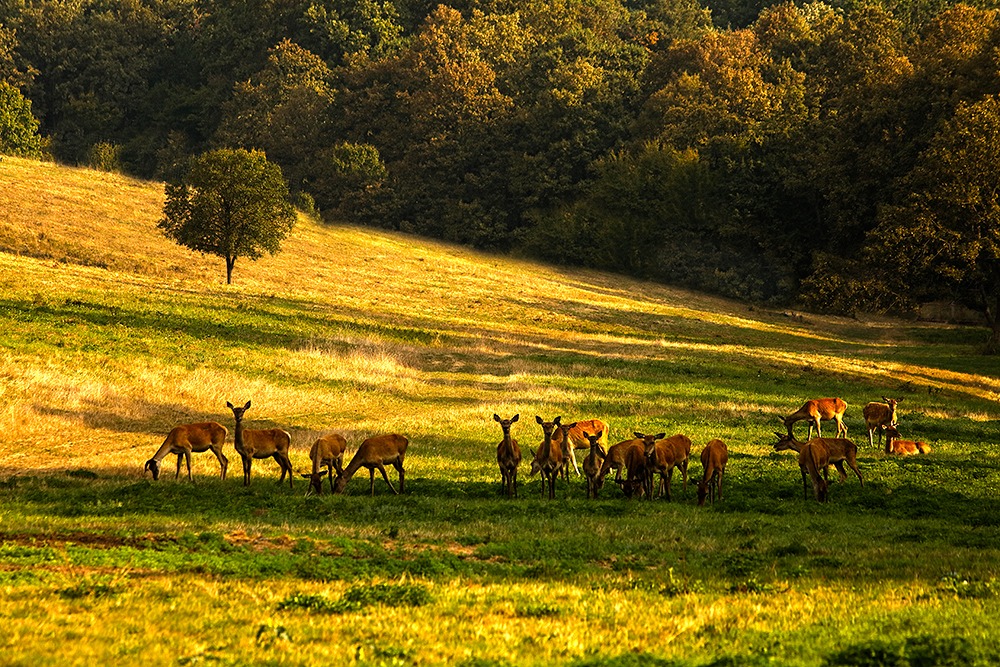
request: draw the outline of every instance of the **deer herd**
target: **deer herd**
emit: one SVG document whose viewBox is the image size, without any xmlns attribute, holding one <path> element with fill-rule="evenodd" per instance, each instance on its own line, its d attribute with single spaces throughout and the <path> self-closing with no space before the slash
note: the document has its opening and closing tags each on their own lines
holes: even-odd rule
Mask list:
<svg viewBox="0 0 1000 667">
<path fill-rule="evenodd" d="M 688 436 L 632 432 L 633 437 L 609 446 L 609 426 L 598 418 L 566 423 L 558 416 L 550 421 L 535 416 L 543 436 L 537 448 L 530 448 L 530 476 L 541 475 L 541 496 L 554 499 L 557 479 L 569 480 L 570 469 L 580 475 L 575 449 L 588 450 L 581 463 L 588 498 L 597 498 L 609 474 L 614 470 L 614 481 L 626 498 L 672 498 L 671 483 L 675 469 L 681 473 L 684 491 L 688 486 L 688 467 L 693 443 Z M 828 498 L 830 464 L 837 468 L 841 482 L 846 480 L 845 462 L 853 471 L 863 488 L 864 481 L 857 464 L 857 445 L 848 438 L 843 418 L 847 405 L 841 398 L 808 399 L 799 410 L 781 419 L 787 432 L 775 432 L 774 451 L 796 451 L 806 499 L 810 483 L 816 500 L 824 503 Z M 404 460 L 409 440 L 400 434 L 377 435 L 363 441 L 345 468 L 342 461 L 348 444 L 342 435 L 335 433 L 318 438 L 310 447 L 311 473 L 301 473 L 309 482 L 309 492 L 322 493 L 324 478 L 328 479 L 331 493 L 343 493 L 350 479 L 362 466 L 370 472 L 370 494 L 374 496 L 375 470 L 379 471 L 392 493 L 404 492 Z M 182 460 L 191 481 L 191 453 L 211 451 L 219 461 L 221 478 L 225 479 L 229 462 L 222 450 L 229 430 L 218 422 L 202 422 L 175 426 L 145 467 L 158 480 L 163 459 L 172 454 L 177 456 L 175 479 L 180 476 Z M 227 403 L 235 422 L 234 447 L 243 460 L 243 486 L 249 485 L 253 460 L 273 458 L 281 468 L 280 485 L 287 477 L 290 488 L 294 475 L 289 455 L 291 435 L 282 429 L 244 429 L 243 416 L 252 405 L 249 400 L 242 407 Z M 897 404 L 902 400 L 883 397 L 883 402 L 869 402 L 862 411 L 872 448 L 884 438 L 886 454 L 905 455 L 929 453 L 926 443 L 901 439 L 897 426 Z M 697 483 L 697 505 L 720 500 L 729 450 L 721 439 L 711 439 L 701 451 L 702 477 Z M 509 498 L 518 497 L 517 482 L 522 453 L 511 432 L 520 415 L 505 419 L 494 413 L 493 418 L 500 425 L 503 436 L 495 451 L 503 492 Z M 809 421 L 806 442 L 795 439 L 792 426 L 800 421 Z M 821 421 L 835 421 L 838 437 L 822 437 Z M 398 473 L 399 491 L 393 486 L 385 469 L 390 464 Z"/>
</svg>

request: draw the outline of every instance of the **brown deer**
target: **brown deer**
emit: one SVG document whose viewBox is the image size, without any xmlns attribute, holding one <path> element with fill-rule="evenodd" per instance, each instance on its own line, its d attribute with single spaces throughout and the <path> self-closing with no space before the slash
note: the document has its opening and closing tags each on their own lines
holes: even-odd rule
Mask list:
<svg viewBox="0 0 1000 667">
<path fill-rule="evenodd" d="M 158 480 L 161 470 L 161 461 L 170 454 L 177 454 L 177 466 L 175 479 L 179 478 L 182 459 L 186 460 L 189 481 L 193 481 L 191 469 L 191 452 L 213 451 L 220 464 L 221 478 L 225 481 L 228 465 L 228 460 L 223 453 L 223 448 L 228 432 L 224 426 L 216 422 L 202 422 L 176 426 L 169 433 L 153 457 L 145 463 L 144 471 L 150 471 L 154 480 Z"/>
<path fill-rule="evenodd" d="M 674 456 L 674 467 L 681 471 L 683 479 L 683 490 L 686 491 L 688 484 L 688 467 L 692 443 L 691 439 L 682 434 L 676 434 L 665 439 L 673 450 Z M 672 475 L 672 471 L 667 481 L 668 485 Z"/>
<path fill-rule="evenodd" d="M 886 454 L 893 454 L 903 456 L 919 454 L 927 454 L 931 452 L 931 447 L 922 441 L 902 440 L 898 431 L 894 426 L 882 426 L 885 432 L 886 444 Z"/>
<path fill-rule="evenodd" d="M 722 500 L 722 488 L 724 471 L 728 461 L 728 450 L 726 444 L 721 439 L 713 439 L 706 445 L 700 456 L 703 467 L 703 479 L 698 482 L 698 506 L 704 506 L 706 498 L 709 495 L 713 506 L 717 496 Z"/>
<path fill-rule="evenodd" d="M 512 438 L 510 432 L 512 424 L 517 422 L 519 418 L 518 413 L 509 419 L 502 419 L 495 413 L 492 418 L 499 423 L 502 429 L 503 437 L 497 448 L 497 460 L 501 475 L 503 489 L 509 498 L 517 497 L 517 473 L 519 465 L 522 459 L 522 455 L 516 440 Z"/>
<path fill-rule="evenodd" d="M 593 435 L 585 431 L 584 434 L 590 444 L 590 452 L 583 462 L 583 468 L 587 481 L 587 497 L 596 499 L 601 485 L 603 484 L 603 479 L 600 475 L 603 461 L 606 457 L 606 453 L 601 443 L 604 436 L 604 432 L 600 431 Z"/>
<path fill-rule="evenodd" d="M 786 427 L 790 437 L 792 433 L 793 424 L 798 421 L 809 420 L 809 426 L 807 440 L 812 438 L 812 428 L 816 427 L 817 435 L 821 437 L 821 420 L 834 420 L 837 425 L 837 437 L 847 437 L 847 428 L 843 421 L 843 416 L 848 405 L 840 398 L 824 398 L 806 401 L 800 409 L 788 416 L 780 419 Z"/>
<path fill-rule="evenodd" d="M 804 488 L 804 497 L 808 499 L 808 481 L 811 480 L 815 497 L 818 502 L 828 502 L 828 489 L 827 472 L 829 464 L 829 452 L 821 440 L 817 438 L 809 441 L 803 445 L 798 457 Z"/>
<path fill-rule="evenodd" d="M 628 440 L 622 441 L 608 448 L 599 473 L 597 488 L 599 491 L 603 486 L 604 480 L 609 472 L 614 468 L 616 476 L 615 480 L 617 484 L 622 485 L 621 471 L 625 466 L 625 454 L 632 445 L 641 444 L 641 440 L 632 438 Z"/>
<path fill-rule="evenodd" d="M 244 487 L 249 485 L 253 459 L 273 458 L 281 468 L 281 476 L 278 483 L 282 483 L 287 473 L 291 489 L 294 475 L 288 454 L 290 446 L 290 434 L 282 429 L 244 429 L 242 423 L 245 412 L 251 407 L 251 401 L 247 401 L 243 407 L 237 407 L 227 401 L 227 406 L 233 411 L 235 422 L 235 449 L 242 456 L 244 475 Z"/>
<path fill-rule="evenodd" d="M 808 442 L 819 442 L 828 450 L 829 461 L 838 469 L 841 484 L 848 478 L 843 466 L 845 461 L 856 474 L 863 488 L 864 481 L 857 465 L 857 445 L 847 438 L 822 438 L 816 437 Z M 779 438 L 779 442 L 773 446 L 775 451 L 781 451 L 792 450 L 799 454 L 806 443 L 797 440 L 793 437 L 777 432 L 773 433 Z"/>
<path fill-rule="evenodd" d="M 542 497 L 546 496 L 546 482 L 548 482 L 548 497 L 553 500 L 555 496 L 554 488 L 556 479 L 565 463 L 561 445 L 553 441 L 553 431 L 560 426 L 561 417 L 557 416 L 552 422 L 545 422 L 541 417 L 536 415 L 536 421 L 543 429 L 543 440 L 537 452 L 529 450 L 533 457 L 530 476 L 541 473 L 542 483 Z"/>
<path fill-rule="evenodd" d="M 315 491 L 318 495 L 322 493 L 322 480 L 324 476 L 328 477 L 332 494 L 334 486 L 334 479 L 333 470 L 336 469 L 339 476 L 343 471 L 342 460 L 347 444 L 346 439 L 341 434 L 333 433 L 321 437 L 315 441 L 311 447 L 309 455 L 312 462 L 312 470 L 311 474 L 302 473 L 302 477 L 309 479 L 310 483 L 310 491 Z M 321 469 L 326 465 L 326 470 Z"/>
<path fill-rule="evenodd" d="M 651 483 L 652 475 L 647 468 L 647 458 L 643 440 L 631 441 L 624 453 L 624 465 L 628 473 L 626 480 L 619 482 L 626 497 L 645 496 L 651 499 Z"/>
<path fill-rule="evenodd" d="M 655 496 L 660 497 L 665 494 L 668 500 L 672 500 L 671 485 L 672 476 L 675 468 L 682 468 L 686 489 L 687 476 L 686 467 L 691 444 L 690 439 L 683 435 L 679 434 L 666 438 L 664 433 L 653 435 L 645 435 L 635 432 L 636 437 L 642 436 L 643 444 L 647 459 L 647 472 L 650 477 L 649 489 L 652 500 L 652 478 L 658 472 L 660 476 L 660 482 Z"/>
<path fill-rule="evenodd" d="M 578 421 L 570 424 L 563 424 L 553 433 L 553 440 L 559 444 L 571 463 L 575 472 L 579 474 L 580 470 L 577 464 L 574 449 L 590 449 L 590 444 L 584 432 L 593 434 L 599 432 L 603 434 L 601 442 L 602 449 L 607 447 L 609 429 L 603 421 L 596 419 Z M 563 473 L 568 475 L 568 466 L 564 466 Z"/>
<path fill-rule="evenodd" d="M 361 467 L 367 468 L 370 475 L 370 495 L 374 497 L 374 471 L 378 469 L 392 492 L 397 495 L 404 492 L 404 470 L 403 466 L 405 455 L 409 442 L 407 438 L 398 434 L 385 434 L 365 439 L 345 469 L 336 476 L 333 492 L 337 494 L 342 493 L 353 476 Z M 387 475 L 385 468 L 385 464 L 390 464 L 398 471 L 399 481 L 399 492 L 394 488 Z"/>
<path fill-rule="evenodd" d="M 896 412 L 897 404 L 903 399 L 895 399 L 889 398 L 882 396 L 884 403 L 874 402 L 869 402 L 863 409 L 863 416 L 867 426 L 870 444 L 873 448 L 875 445 L 875 433 L 878 433 L 879 444 L 881 444 L 883 437 L 883 427 L 888 426 L 895 426 L 897 423 L 897 416 Z"/>
</svg>

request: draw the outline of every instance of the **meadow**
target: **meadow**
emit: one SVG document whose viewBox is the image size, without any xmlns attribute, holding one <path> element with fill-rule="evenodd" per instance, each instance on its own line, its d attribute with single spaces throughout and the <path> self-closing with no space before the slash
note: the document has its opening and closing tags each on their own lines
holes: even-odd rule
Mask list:
<svg viewBox="0 0 1000 667">
<path fill-rule="evenodd" d="M 986 665 L 1000 662 L 1000 521 L 998 517 L 1000 360 L 980 354 L 985 329 L 888 318 L 845 319 L 757 307 L 575 267 L 551 267 L 376 230 L 319 224 L 303 216 L 277 256 L 236 264 L 233 286 L 226 286 L 223 260 L 188 252 L 157 233 L 163 186 L 110 174 L 5 157 L 0 163 L 0 618 L 0 662 L 7 664 L 539 665 L 695 667 L 733 665 Z M 587 500 L 582 476 L 558 484 L 556 500 L 546 500 L 522 463 L 519 499 L 503 498 L 494 454 L 502 433 L 492 414 L 521 416 L 512 433 L 525 452 L 541 439 L 534 417 L 601 418 L 617 442 L 635 431 L 685 433 L 693 439 L 691 477 L 702 474 L 697 454 L 711 437 L 725 440 L 731 453 L 721 502 L 700 509 L 675 475 L 673 502 L 628 500 L 609 483 L 598 500 Z M 342 432 L 352 452 L 369 435 L 395 431 L 409 437 L 406 493 L 394 497 L 379 479 L 372 499 L 363 470 L 341 495 L 305 496 L 306 480 L 278 487 L 276 463 L 256 460 L 250 487 L 243 487 L 227 404 L 248 401 L 247 428 L 281 427 L 292 433 L 292 463 L 298 473 L 308 469 L 308 447 L 320 434 Z M 793 455 L 772 451 L 779 417 L 822 395 L 843 397 L 865 484 L 832 482 L 828 505 L 806 499 Z M 215 419 L 230 429 L 225 482 L 211 453 L 193 455 L 194 483 L 175 479 L 172 456 L 156 483 L 142 469 L 174 424 Z M 934 447 L 928 456 L 894 458 L 869 445 L 860 408 L 883 395 L 899 398 L 900 431 Z"/>
</svg>

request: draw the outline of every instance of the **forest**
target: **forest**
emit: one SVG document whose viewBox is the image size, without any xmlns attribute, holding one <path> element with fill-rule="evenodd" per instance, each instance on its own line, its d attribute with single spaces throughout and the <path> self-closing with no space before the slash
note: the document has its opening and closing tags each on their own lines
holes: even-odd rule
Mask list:
<svg viewBox="0 0 1000 667">
<path fill-rule="evenodd" d="M 418 0 L 1 0 L 0 5 L 0 151 L 176 182 L 193 156 L 218 147 L 258 148 L 280 167 L 298 207 L 327 221 L 377 226 L 574 266 L 604 269 L 762 304 L 792 304 L 820 311 L 912 313 L 924 301 L 947 300 L 974 308 L 993 332 L 984 350 L 1000 348 L 1000 22 L 995 8 L 936 0 L 782 3 L 748 0 L 461 0 L 446 5 Z"/>
</svg>

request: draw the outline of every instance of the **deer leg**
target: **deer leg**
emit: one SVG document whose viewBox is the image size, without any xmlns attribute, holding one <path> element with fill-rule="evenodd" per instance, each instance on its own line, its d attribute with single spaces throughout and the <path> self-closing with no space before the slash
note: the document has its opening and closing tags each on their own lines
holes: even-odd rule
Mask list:
<svg viewBox="0 0 1000 667">
<path fill-rule="evenodd" d="M 183 453 L 178 453 L 177 456 L 176 466 L 175 479 L 179 479 L 179 475 L 181 468 Z"/>
<path fill-rule="evenodd" d="M 250 482 L 251 469 L 252 465 L 252 460 L 251 456 L 247 455 L 243 455 L 244 486 L 249 486 Z"/>
<path fill-rule="evenodd" d="M 189 482 L 193 482 L 191 464 L 191 454 L 190 450 L 185 450 L 184 454 Z"/>
<path fill-rule="evenodd" d="M 802 477 L 804 492 L 804 499 L 808 500 L 808 489 L 807 470 L 804 466 L 800 466 Z"/>
<path fill-rule="evenodd" d="M 397 469 L 399 477 L 399 493 L 404 493 L 405 475 L 402 461 L 400 461 L 393 463 L 394 467 Z"/>
<path fill-rule="evenodd" d="M 834 464 L 838 471 L 840 476 L 840 482 L 842 483 L 846 480 L 847 476 L 844 467 L 844 461 L 838 461 L 834 463 Z"/>
<path fill-rule="evenodd" d="M 281 456 L 281 460 L 280 462 L 286 472 L 287 471 L 290 489 L 292 488 L 292 484 L 294 476 L 294 472 L 287 453 L 283 453 Z"/>
<path fill-rule="evenodd" d="M 717 482 L 718 486 L 718 497 L 720 501 L 723 497 L 722 493 L 723 479 L 723 472 L 721 469 L 717 471 L 718 473 L 718 478 Z"/>
<path fill-rule="evenodd" d="M 683 490 L 686 491 L 688 484 L 688 462 L 689 461 L 685 460 L 682 465 L 683 485 Z"/>
<path fill-rule="evenodd" d="M 378 463 L 377 467 L 390 489 L 394 494 L 398 495 L 398 493 L 391 483 L 389 479 L 386 471 L 383 464 Z"/>
<path fill-rule="evenodd" d="M 217 448 L 212 448 L 213 453 L 215 454 L 218 460 L 220 465 L 221 477 L 222 480 L 225 480 L 228 466 L 228 460 L 221 451 L 221 447 Z"/>
<path fill-rule="evenodd" d="M 368 468 L 370 475 L 370 494 L 373 498 L 374 494 L 374 466 Z"/>
<path fill-rule="evenodd" d="M 574 472 L 578 475 L 580 474 L 580 469 L 579 469 L 575 455 L 575 448 L 572 441 L 568 438 L 567 438 L 564 443 L 569 453 L 569 458 L 572 464 Z M 568 480 L 568 470 L 567 471 L 564 465 L 564 472 Z"/>
</svg>

